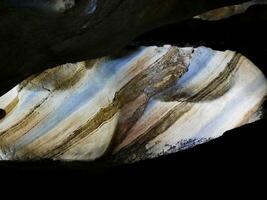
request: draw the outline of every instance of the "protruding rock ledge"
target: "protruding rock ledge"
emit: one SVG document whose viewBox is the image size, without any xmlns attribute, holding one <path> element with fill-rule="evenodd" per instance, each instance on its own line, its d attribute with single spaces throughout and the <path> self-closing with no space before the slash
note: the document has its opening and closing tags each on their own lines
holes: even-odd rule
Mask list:
<svg viewBox="0 0 267 200">
<path fill-rule="evenodd" d="M 224 19 L 232 16 L 235 15 L 243 13 L 249 8 L 252 6 L 257 5 L 266 5 L 267 3 L 267 1 L 265 0 L 251 0 L 253 1 L 246 2 L 242 4 L 234 5 L 216 9 L 205 13 L 195 17 L 195 18 L 199 18 L 205 20 L 214 21 Z"/>
</svg>

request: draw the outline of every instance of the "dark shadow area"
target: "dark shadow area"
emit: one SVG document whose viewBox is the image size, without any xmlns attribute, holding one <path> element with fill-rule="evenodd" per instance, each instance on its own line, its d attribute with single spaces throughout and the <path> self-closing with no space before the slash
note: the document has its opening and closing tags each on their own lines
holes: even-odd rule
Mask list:
<svg viewBox="0 0 267 200">
<path fill-rule="evenodd" d="M 4 118 L 6 115 L 6 111 L 2 109 L 0 109 L 0 120 Z"/>
</svg>

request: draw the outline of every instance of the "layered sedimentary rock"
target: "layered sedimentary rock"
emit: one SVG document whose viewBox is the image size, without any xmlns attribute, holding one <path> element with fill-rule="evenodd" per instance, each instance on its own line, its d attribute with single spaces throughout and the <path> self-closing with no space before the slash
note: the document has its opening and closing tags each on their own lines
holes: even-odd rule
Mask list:
<svg viewBox="0 0 267 200">
<path fill-rule="evenodd" d="M 259 110 L 267 93 L 267 80 L 256 66 L 240 54 L 231 51 L 219 52 L 204 47 L 194 48 L 181 48 L 170 46 L 154 47 L 144 47 L 123 52 L 115 56 L 61 66 L 33 76 L 24 81 L 8 93 L 0 98 L 0 108 L 6 111 L 6 115 L 0 122 L 0 160 L 17 160 L 40 159 L 46 158 L 58 160 L 79 160 L 92 161 L 105 155 L 109 159 L 115 162 L 133 162 L 144 159 L 152 158 L 186 149 L 218 137 L 226 131 L 261 118 Z"/>
</svg>

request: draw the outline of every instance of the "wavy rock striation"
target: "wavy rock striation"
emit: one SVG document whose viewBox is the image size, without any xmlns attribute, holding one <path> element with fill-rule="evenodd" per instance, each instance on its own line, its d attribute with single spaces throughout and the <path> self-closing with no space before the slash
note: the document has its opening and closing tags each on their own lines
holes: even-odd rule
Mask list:
<svg viewBox="0 0 267 200">
<path fill-rule="evenodd" d="M 134 162 L 144 159 L 152 158 L 186 149 L 218 137 L 226 131 L 256 120 L 260 118 L 259 110 L 267 94 L 267 81 L 261 71 L 252 63 L 240 54 L 230 51 L 220 52 L 205 47 L 193 48 L 181 48 L 170 46 L 157 47 L 153 46 L 140 48 L 125 52 L 115 56 L 60 66 L 30 77 L 0 98 L 0 108 L 4 110 L 6 115 L 0 122 L 0 159 L 5 160 L 51 159 L 60 160 L 79 160 L 92 161 L 105 155 L 114 162 Z"/>
</svg>

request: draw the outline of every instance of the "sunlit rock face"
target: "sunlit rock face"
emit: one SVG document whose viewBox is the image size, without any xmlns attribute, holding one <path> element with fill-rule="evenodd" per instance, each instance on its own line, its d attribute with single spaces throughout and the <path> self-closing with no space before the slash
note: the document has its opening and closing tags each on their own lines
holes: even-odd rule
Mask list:
<svg viewBox="0 0 267 200">
<path fill-rule="evenodd" d="M 109 57 L 61 66 L 31 77 L 0 98 L 0 108 L 6 111 L 6 115 L 0 120 L 0 160 L 23 160 L 48 158 L 58 160 L 79 160 L 92 161 L 105 155 L 115 162 L 135 162 L 140 160 L 152 158 L 186 149 L 218 137 L 226 131 L 253 121 L 260 119 L 258 112 L 267 94 L 267 81 L 261 71 L 252 63 L 240 54 L 230 51 L 222 52 L 203 47 L 195 48 L 181 48 L 170 46 L 158 47 L 152 46 L 125 52 L 113 57 Z"/>
</svg>

